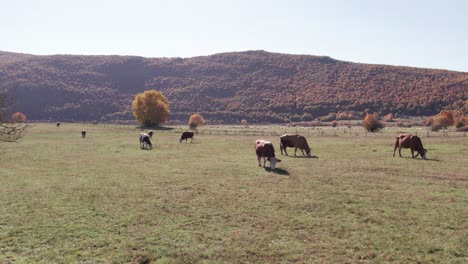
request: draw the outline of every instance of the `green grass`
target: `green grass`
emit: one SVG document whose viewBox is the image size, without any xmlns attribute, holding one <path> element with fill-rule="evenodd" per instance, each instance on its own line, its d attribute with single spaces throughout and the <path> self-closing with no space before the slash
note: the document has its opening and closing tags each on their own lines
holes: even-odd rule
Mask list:
<svg viewBox="0 0 468 264">
<path fill-rule="evenodd" d="M 393 136 L 329 137 L 309 136 L 308 140 L 317 159 L 280 156 L 278 137 L 265 136 L 273 142 L 282 161 L 277 174 L 258 167 L 253 145 L 258 136 L 236 136 L 196 135 L 193 144 L 178 144 L 178 134 L 156 131 L 153 141 L 155 148 L 150 151 L 139 150 L 138 142 L 139 130 L 68 124 L 56 129 L 55 124 L 34 124 L 19 144 L 0 144 L 4 153 L 0 158 L 0 263 L 18 262 L 67 263 L 71 262 L 104 263 L 152 262 L 159 263 L 334 263 L 378 262 L 466 263 L 468 258 L 468 140 L 463 137 L 431 137 L 422 139 L 430 160 L 393 157 Z M 82 127 L 88 131 L 87 139 L 82 139 L 80 133 Z M 402 150 L 404 156 L 410 157 L 410 150 Z"/>
</svg>

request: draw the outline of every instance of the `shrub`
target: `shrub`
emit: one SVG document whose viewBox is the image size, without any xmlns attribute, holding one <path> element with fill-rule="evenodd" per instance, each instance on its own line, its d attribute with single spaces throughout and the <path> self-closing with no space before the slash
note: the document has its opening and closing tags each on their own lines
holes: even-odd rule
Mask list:
<svg viewBox="0 0 468 264">
<path fill-rule="evenodd" d="M 384 121 L 389 122 L 393 122 L 394 120 L 394 115 L 391 113 L 388 114 L 383 117 L 383 119 Z"/>
<path fill-rule="evenodd" d="M 431 125 L 432 131 L 437 131 L 442 128 L 447 128 L 453 125 L 454 123 L 454 121 L 452 113 L 448 111 L 442 111 L 442 112 L 435 116 Z"/>
<path fill-rule="evenodd" d="M 192 115 L 191 115 L 189 119 L 189 127 L 192 129 L 197 129 L 195 128 L 200 127 L 204 125 L 205 125 L 206 121 L 205 120 L 200 114 L 196 113 Z"/>
<path fill-rule="evenodd" d="M 331 124 L 332 126 L 333 127 L 337 127 L 338 126 L 338 122 L 339 121 L 335 120 L 334 121 L 333 120 Z"/>
<path fill-rule="evenodd" d="M 467 117 L 463 115 L 459 116 L 457 116 L 454 120 L 454 124 L 456 128 L 460 128 L 468 125 L 468 117 Z"/>
<path fill-rule="evenodd" d="M 371 132 L 375 132 L 379 130 L 385 126 L 377 119 L 377 118 L 375 114 L 370 114 L 368 113 L 362 123 L 362 125 L 367 131 Z"/>
<path fill-rule="evenodd" d="M 16 112 L 12 114 L 11 119 L 13 123 L 25 123 L 27 119 L 25 115 L 23 113 L 19 112 Z"/>
<path fill-rule="evenodd" d="M 323 122 L 327 122 L 331 121 L 336 120 L 337 115 L 335 114 L 337 113 L 332 112 L 327 115 L 320 118 L 321 121 Z"/>
</svg>

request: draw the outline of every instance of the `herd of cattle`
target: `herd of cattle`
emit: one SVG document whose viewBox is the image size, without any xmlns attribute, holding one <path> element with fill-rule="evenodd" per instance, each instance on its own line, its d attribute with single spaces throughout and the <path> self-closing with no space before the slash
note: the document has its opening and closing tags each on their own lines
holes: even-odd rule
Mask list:
<svg viewBox="0 0 468 264">
<path fill-rule="evenodd" d="M 394 158 L 397 149 L 401 158 L 401 148 L 409 148 L 411 151 L 412 158 L 416 158 L 419 154 L 422 159 L 426 159 L 427 150 L 423 146 L 421 140 L 418 136 L 411 134 L 399 134 L 396 138 L 393 155 Z M 286 135 L 280 136 L 280 144 L 281 156 L 283 153 L 288 156 L 287 148 L 295 148 L 294 155 L 296 157 L 297 150 L 300 149 L 303 156 L 313 157 L 311 154 L 311 150 L 305 137 L 298 135 L 284 134 Z M 275 170 L 276 163 L 282 161 L 275 156 L 275 150 L 272 142 L 261 139 L 257 139 L 255 142 L 255 150 L 257 157 L 259 166 L 261 167 L 261 160 L 263 157 L 263 167 L 265 167 L 267 161 L 269 161 L 271 171 Z M 151 139 L 154 132 L 150 130 L 146 133 L 141 133 L 139 137 L 140 147 L 142 149 L 152 149 L 152 144 Z M 179 143 L 185 140 L 191 139 L 191 143 L 193 142 L 194 132 L 183 132 L 179 139 Z M 81 130 L 82 138 L 86 138 L 86 130 Z M 61 123 L 57 123 L 57 127 L 59 127 Z"/>
</svg>

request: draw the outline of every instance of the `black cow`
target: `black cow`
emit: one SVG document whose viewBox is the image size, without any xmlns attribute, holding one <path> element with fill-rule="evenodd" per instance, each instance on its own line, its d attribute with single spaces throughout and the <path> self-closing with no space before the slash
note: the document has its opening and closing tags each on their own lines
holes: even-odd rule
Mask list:
<svg viewBox="0 0 468 264">
<path fill-rule="evenodd" d="M 191 139 L 191 143 L 193 142 L 194 132 L 183 132 L 180 138 L 179 139 L 180 144 L 185 138 L 186 142 L 187 144 L 187 140 L 190 138 Z"/>
<path fill-rule="evenodd" d="M 81 131 L 82 138 L 85 138 L 86 136 L 86 131 L 84 130 Z"/>
</svg>

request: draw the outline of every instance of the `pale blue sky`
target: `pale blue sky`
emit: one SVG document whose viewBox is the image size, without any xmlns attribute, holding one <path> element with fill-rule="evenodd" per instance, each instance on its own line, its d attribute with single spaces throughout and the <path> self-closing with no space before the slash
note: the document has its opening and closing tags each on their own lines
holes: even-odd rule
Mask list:
<svg viewBox="0 0 468 264">
<path fill-rule="evenodd" d="M 388 0 L 296 1 L 292 0 L 276 1 L 239 0 L 235 1 L 209 0 L 179 1 L 121 0 L 0 0 L 0 50 L 36 54 L 104 54 L 133 55 L 149 57 L 188 57 L 234 51 L 257 50 L 294 54 L 327 55 L 336 59 L 355 62 L 423 67 L 455 70 L 468 72 L 468 1 L 460 0 Z"/>
</svg>

